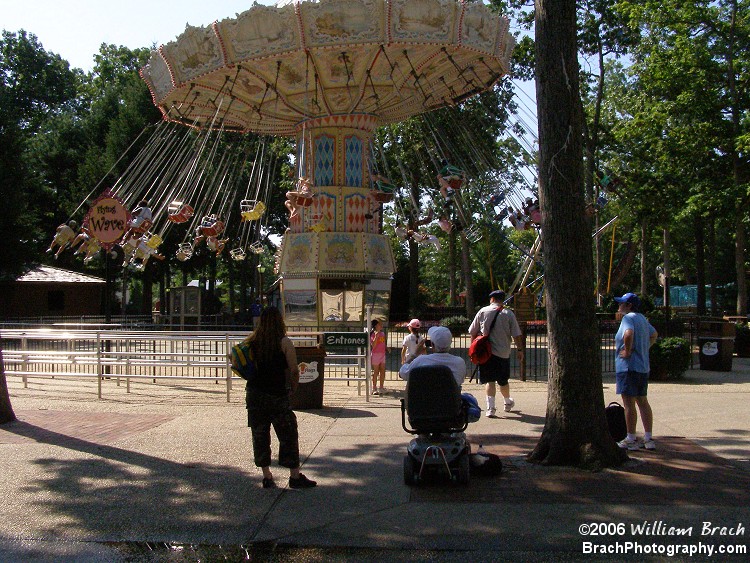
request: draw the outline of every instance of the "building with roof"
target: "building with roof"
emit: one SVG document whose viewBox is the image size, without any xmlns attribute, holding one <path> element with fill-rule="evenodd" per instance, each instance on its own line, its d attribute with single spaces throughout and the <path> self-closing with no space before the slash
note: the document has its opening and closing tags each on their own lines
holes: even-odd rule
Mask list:
<svg viewBox="0 0 750 563">
<path fill-rule="evenodd" d="M 102 315 L 106 281 L 101 278 L 49 266 L 38 266 L 13 281 L 0 283 L 0 316 L 4 319 L 20 317 Z"/>
</svg>

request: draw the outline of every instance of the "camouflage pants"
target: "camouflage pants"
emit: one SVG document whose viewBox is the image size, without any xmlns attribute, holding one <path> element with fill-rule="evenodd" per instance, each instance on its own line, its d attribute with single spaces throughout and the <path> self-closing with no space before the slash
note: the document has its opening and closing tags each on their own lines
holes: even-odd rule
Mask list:
<svg viewBox="0 0 750 563">
<path fill-rule="evenodd" d="M 248 425 L 251 429 L 253 445 L 255 466 L 266 467 L 271 465 L 271 441 L 270 428 L 273 427 L 279 442 L 279 466 L 296 469 L 300 465 L 299 458 L 298 429 L 296 416 L 289 406 L 289 400 L 287 396 L 276 396 L 248 388 L 246 392 L 246 403 L 248 411 Z"/>
</svg>

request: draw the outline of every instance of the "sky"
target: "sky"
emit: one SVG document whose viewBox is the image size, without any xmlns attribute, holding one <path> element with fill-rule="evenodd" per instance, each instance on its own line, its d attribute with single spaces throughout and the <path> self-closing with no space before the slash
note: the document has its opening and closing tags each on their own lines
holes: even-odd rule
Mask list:
<svg viewBox="0 0 750 563">
<path fill-rule="evenodd" d="M 22 29 L 37 36 L 45 50 L 59 55 L 74 67 L 89 71 L 93 68 L 95 55 L 102 43 L 124 46 L 132 49 L 168 43 L 182 33 L 188 23 L 193 26 L 204 26 L 245 11 L 253 5 L 253 0 L 183 0 L 179 2 L 158 0 L 127 0 L 123 1 L 105 0 L 0 0 L 0 28 L 7 31 L 16 32 Z M 269 5 L 275 4 L 274 0 L 261 0 L 257 3 Z"/>
</svg>

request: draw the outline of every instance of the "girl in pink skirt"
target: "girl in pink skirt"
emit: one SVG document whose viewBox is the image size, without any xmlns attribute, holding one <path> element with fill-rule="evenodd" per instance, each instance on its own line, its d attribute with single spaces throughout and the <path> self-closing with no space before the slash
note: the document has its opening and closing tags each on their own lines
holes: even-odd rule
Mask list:
<svg viewBox="0 0 750 563">
<path fill-rule="evenodd" d="M 384 394 L 385 366 L 385 361 L 387 349 L 385 333 L 383 331 L 383 325 L 381 320 L 376 319 L 372 321 L 372 325 L 370 337 L 371 347 L 372 383 L 372 395 Z M 377 385 L 379 376 L 379 390 Z"/>
</svg>

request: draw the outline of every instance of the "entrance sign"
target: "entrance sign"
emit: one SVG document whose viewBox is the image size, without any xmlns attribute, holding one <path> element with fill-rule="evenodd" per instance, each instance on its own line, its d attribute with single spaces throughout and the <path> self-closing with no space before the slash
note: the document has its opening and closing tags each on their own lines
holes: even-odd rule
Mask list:
<svg viewBox="0 0 750 563">
<path fill-rule="evenodd" d="M 359 347 L 367 347 L 367 334 L 362 332 L 332 332 L 323 334 L 323 343 L 325 348 Z"/>
<path fill-rule="evenodd" d="M 106 190 L 94 202 L 84 218 L 83 227 L 88 234 L 98 240 L 102 248 L 108 250 L 118 242 L 125 232 L 132 216 L 125 205 L 117 196 Z"/>
</svg>

